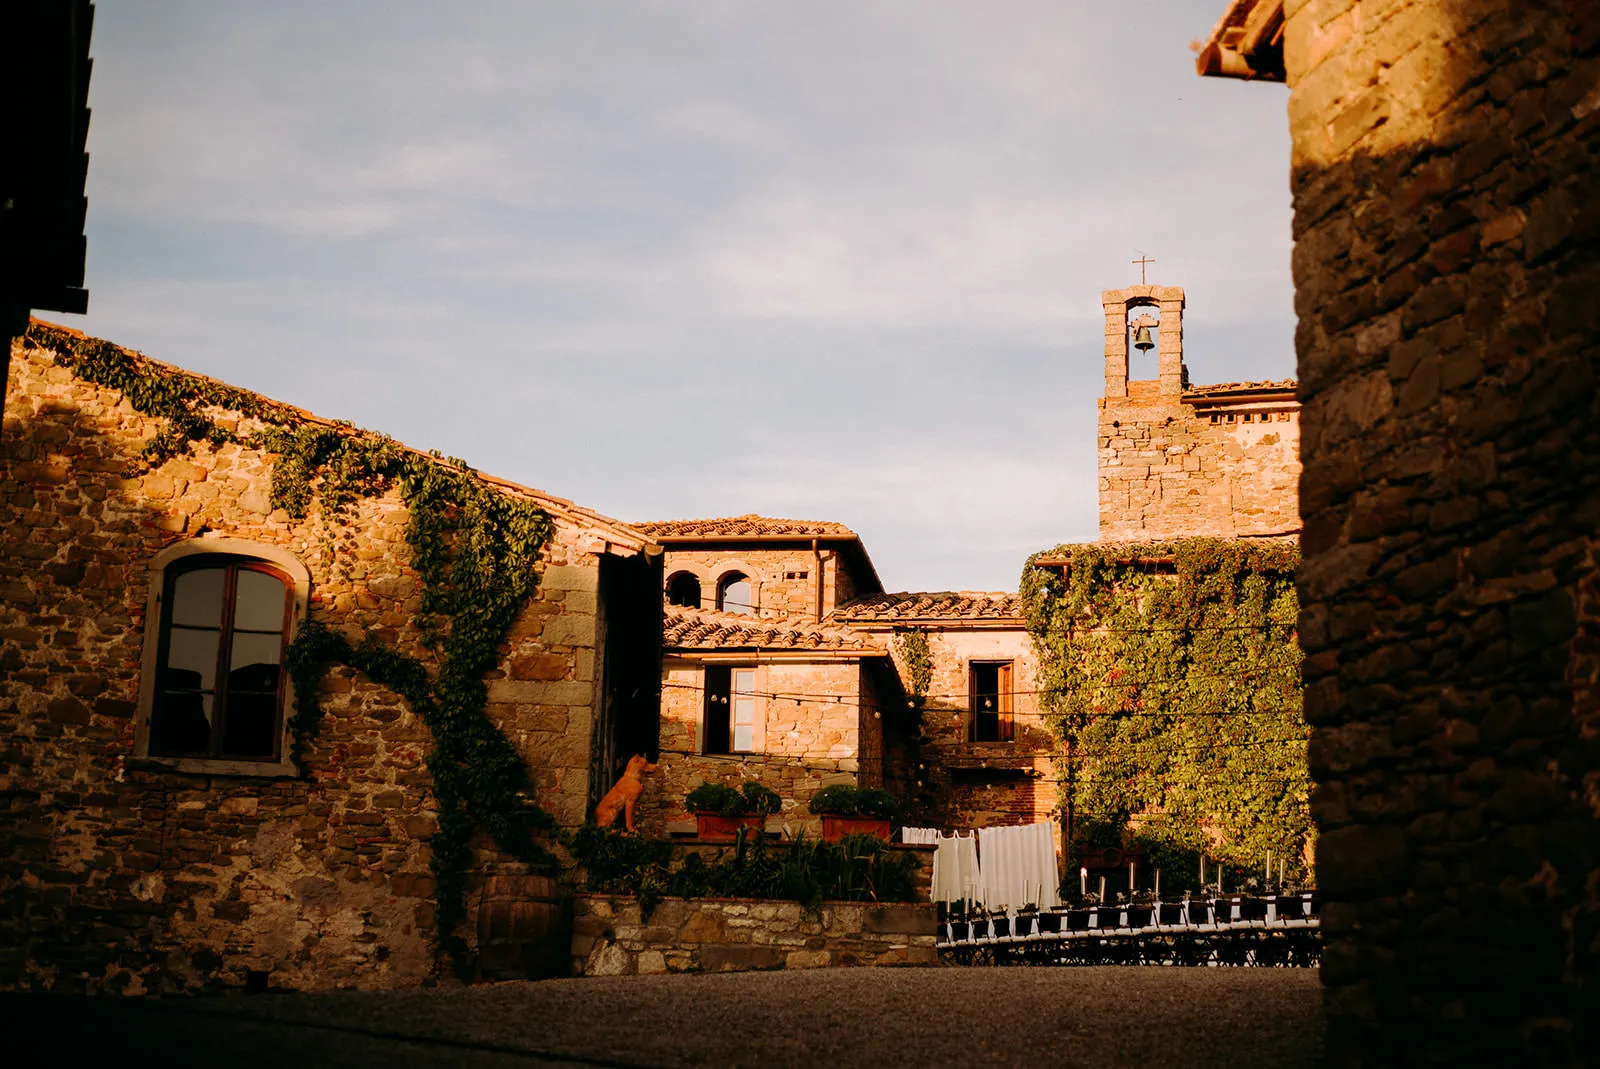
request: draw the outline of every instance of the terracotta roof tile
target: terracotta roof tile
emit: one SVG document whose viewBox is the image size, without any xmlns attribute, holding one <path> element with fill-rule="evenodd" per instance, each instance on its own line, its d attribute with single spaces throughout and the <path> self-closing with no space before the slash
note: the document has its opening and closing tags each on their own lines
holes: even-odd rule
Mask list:
<svg viewBox="0 0 1600 1069">
<path fill-rule="evenodd" d="M 1297 379 L 1279 380 L 1241 381 L 1193 386 L 1189 386 L 1184 389 L 1185 396 L 1206 395 L 1245 391 L 1295 390 L 1297 386 Z"/>
<path fill-rule="evenodd" d="M 849 622 L 878 622 L 919 619 L 944 619 L 959 620 L 982 619 L 1023 619 L 1026 611 L 1018 594 L 999 592 L 910 592 L 877 594 L 858 599 L 835 610 L 828 619 Z"/>
<path fill-rule="evenodd" d="M 879 656 L 887 651 L 873 636 L 841 626 L 753 616 L 674 606 L 665 608 L 663 647 L 679 649 L 736 649 L 850 651 Z"/>
<path fill-rule="evenodd" d="M 856 537 L 850 528 L 835 522 L 763 517 L 751 514 L 734 517 L 654 521 L 632 524 L 635 528 L 656 537 L 682 539 L 709 537 L 737 537 L 746 536 L 754 538 L 775 536 Z"/>
</svg>

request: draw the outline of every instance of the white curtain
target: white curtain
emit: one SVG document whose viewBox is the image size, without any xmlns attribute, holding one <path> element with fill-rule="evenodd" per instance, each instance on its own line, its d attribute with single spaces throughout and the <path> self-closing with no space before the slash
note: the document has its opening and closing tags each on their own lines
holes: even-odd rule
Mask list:
<svg viewBox="0 0 1600 1069">
<path fill-rule="evenodd" d="M 979 900 L 985 909 L 992 911 L 1035 905 L 1041 909 L 1052 909 L 1059 905 L 1054 823 L 1048 821 L 1026 826 L 979 829 L 977 834 L 980 866 Z"/>
</svg>

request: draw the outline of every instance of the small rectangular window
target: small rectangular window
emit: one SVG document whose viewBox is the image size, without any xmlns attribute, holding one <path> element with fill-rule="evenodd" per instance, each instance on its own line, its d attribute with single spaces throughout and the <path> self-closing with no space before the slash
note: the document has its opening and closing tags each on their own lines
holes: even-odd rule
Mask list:
<svg viewBox="0 0 1600 1069">
<path fill-rule="evenodd" d="M 971 704 L 969 723 L 969 742 L 1006 742 L 1014 739 L 1012 662 L 973 662 L 969 669 Z"/>
</svg>

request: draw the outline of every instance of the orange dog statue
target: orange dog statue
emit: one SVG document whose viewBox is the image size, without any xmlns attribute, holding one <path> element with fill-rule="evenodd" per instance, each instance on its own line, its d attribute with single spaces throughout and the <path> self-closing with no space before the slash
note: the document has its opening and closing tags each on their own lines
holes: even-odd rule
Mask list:
<svg viewBox="0 0 1600 1069">
<path fill-rule="evenodd" d="M 595 811 L 595 820 L 600 827 L 613 826 L 619 813 L 623 813 L 627 832 L 633 832 L 635 807 L 644 787 L 642 774 L 656 771 L 658 765 L 648 763 L 643 755 L 636 755 L 630 758 L 625 771 L 614 787 L 600 800 Z"/>
</svg>

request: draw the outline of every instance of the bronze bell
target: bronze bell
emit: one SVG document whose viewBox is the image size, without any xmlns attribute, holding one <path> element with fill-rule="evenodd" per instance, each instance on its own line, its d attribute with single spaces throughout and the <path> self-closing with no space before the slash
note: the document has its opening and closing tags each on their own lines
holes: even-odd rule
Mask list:
<svg viewBox="0 0 1600 1069">
<path fill-rule="evenodd" d="M 1145 323 L 1138 323 L 1134 331 L 1134 347 L 1146 353 L 1155 347 L 1152 338 L 1150 326 Z"/>
</svg>

